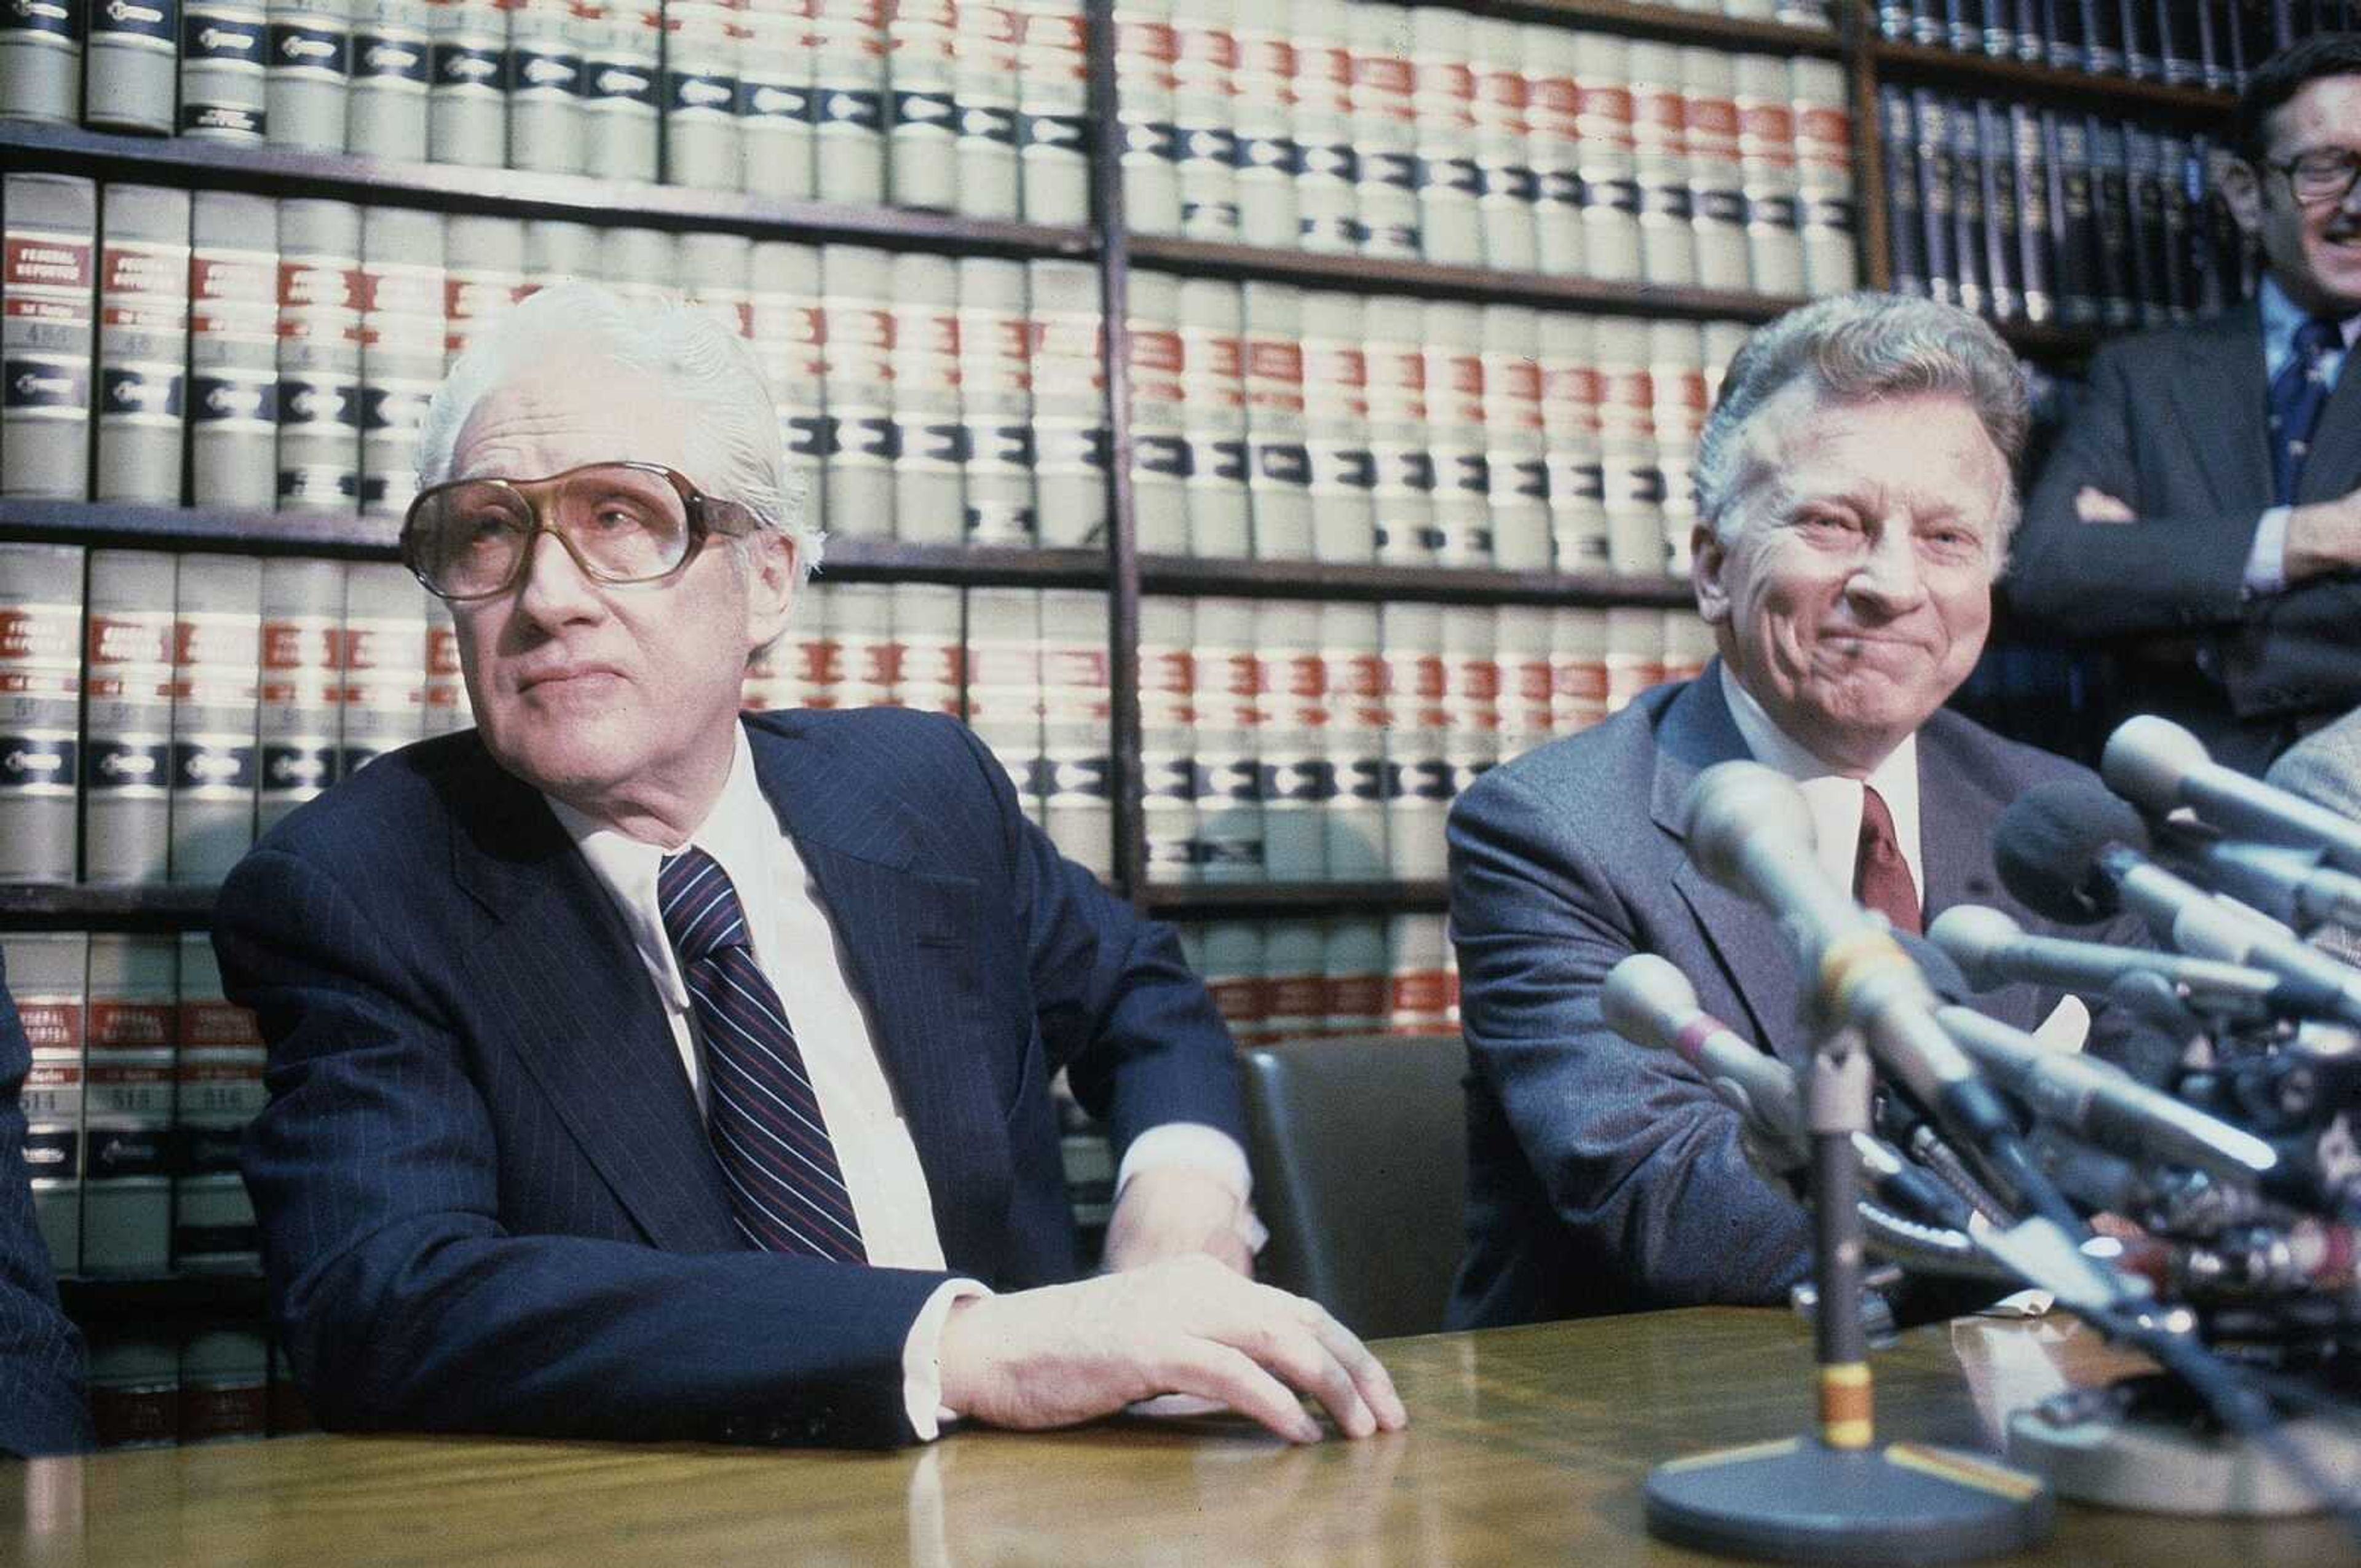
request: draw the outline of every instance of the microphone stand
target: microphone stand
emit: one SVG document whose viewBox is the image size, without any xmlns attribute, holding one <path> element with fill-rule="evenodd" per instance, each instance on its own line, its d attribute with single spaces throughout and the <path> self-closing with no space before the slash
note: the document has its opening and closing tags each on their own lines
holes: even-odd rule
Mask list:
<svg viewBox="0 0 2361 1568">
<path fill-rule="evenodd" d="M 1790 1562 L 1921 1564 L 1996 1555 L 2027 1547 L 2047 1535 L 2053 1522 L 2052 1496 L 2040 1479 L 1978 1456 L 1923 1444 L 1875 1442 L 1872 1386 L 1860 1303 L 1864 1239 L 1851 1136 L 1868 1129 L 1872 1072 L 1869 1053 L 1856 1031 L 1842 1028 L 1825 1035 L 1814 1055 L 1806 1086 L 1814 1228 L 1817 1422 L 1804 1435 L 1673 1459 L 1654 1468 L 1645 1485 L 1646 1523 L 1652 1534 L 1680 1546 L 1750 1558 Z"/>
</svg>

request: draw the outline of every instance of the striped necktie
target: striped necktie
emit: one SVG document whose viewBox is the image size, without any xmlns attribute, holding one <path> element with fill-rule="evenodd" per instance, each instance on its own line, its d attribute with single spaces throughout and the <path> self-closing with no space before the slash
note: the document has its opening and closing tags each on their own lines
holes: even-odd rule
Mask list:
<svg viewBox="0 0 2361 1568">
<path fill-rule="evenodd" d="M 727 873 L 711 856 L 692 846 L 663 861 L 657 880 L 661 916 L 679 959 L 704 1047 L 708 1094 L 708 1132 L 733 1196 L 736 1223 L 751 1245 L 848 1262 L 868 1261 L 859 1226 L 808 1072 L 780 1000 L 755 961 L 739 900 Z"/>
<path fill-rule="evenodd" d="M 2338 323 L 2314 317 L 2304 322 L 2293 335 L 2290 356 L 2268 388 L 2268 418 L 2276 505 L 2291 505 L 2318 422 L 2330 395 L 2324 358 L 2342 340 Z"/>
</svg>

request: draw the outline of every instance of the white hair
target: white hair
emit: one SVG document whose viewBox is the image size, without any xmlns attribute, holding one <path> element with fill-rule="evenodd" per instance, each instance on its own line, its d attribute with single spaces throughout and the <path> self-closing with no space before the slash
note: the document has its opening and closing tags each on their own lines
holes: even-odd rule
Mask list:
<svg viewBox="0 0 2361 1568">
<path fill-rule="evenodd" d="M 820 562 L 825 534 L 807 521 L 805 477 L 785 468 L 776 410 L 758 365 L 745 343 L 708 313 L 668 294 L 651 302 L 628 301 L 599 284 L 569 280 L 538 291 L 501 317 L 452 367 L 426 411 L 420 432 L 418 466 L 423 486 L 451 478 L 457 440 L 483 399 L 548 363 L 588 358 L 651 378 L 660 393 L 681 406 L 689 426 L 719 459 L 719 472 L 688 476 L 705 495 L 747 509 L 763 526 L 791 538 L 806 576 Z"/>
</svg>

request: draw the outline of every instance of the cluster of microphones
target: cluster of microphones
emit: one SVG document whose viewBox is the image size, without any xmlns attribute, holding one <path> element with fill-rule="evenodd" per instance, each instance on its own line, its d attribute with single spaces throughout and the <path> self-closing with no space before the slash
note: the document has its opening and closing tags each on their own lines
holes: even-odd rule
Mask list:
<svg viewBox="0 0 2361 1568">
<path fill-rule="evenodd" d="M 1815 857 L 1810 815 L 1789 780 L 1752 762 L 1725 763 L 1700 775 L 1686 800 L 1689 853 L 1704 872 L 1772 913 L 1799 959 L 1817 1050 L 1863 1050 L 1876 1069 L 1876 1110 L 1865 1127 L 1829 1116 L 1808 1071 L 1793 1069 L 1702 1012 L 1687 978 L 1652 954 L 1628 958 L 1609 974 L 1602 1001 L 1609 1024 L 1631 1041 L 1679 1053 L 1741 1114 L 1749 1157 L 1764 1172 L 1788 1178 L 1809 1163 L 1814 1136 L 1848 1125 L 1862 1235 L 1871 1248 L 1909 1269 L 2039 1288 L 2198 1383 L 2251 1370 L 2269 1390 L 2301 1386 L 2315 1403 L 2361 1409 L 2361 823 L 2214 763 L 2193 735 L 2161 718 L 2136 717 L 2109 737 L 2098 783 L 2060 779 L 2019 796 L 1994 827 L 1993 861 L 2017 902 L 2059 926 L 2094 927 L 2092 941 L 2031 934 L 2005 912 L 1974 905 L 1943 910 L 1922 938 L 1897 935 L 1831 882 Z M 2113 1059 L 1998 1022 L 1965 1004 L 1973 994 L 2023 984 L 2079 997 L 2100 1016 Z"/>
</svg>

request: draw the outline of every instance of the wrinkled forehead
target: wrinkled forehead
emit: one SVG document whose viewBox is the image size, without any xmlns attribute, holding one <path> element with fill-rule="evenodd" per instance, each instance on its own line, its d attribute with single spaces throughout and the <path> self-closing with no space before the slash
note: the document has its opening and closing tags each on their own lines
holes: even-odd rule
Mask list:
<svg viewBox="0 0 2361 1568">
<path fill-rule="evenodd" d="M 1979 482 L 1973 494 L 1960 494 L 1945 488 L 1940 498 L 1979 526 L 1994 522 L 2007 510 L 2009 467 L 1969 400 L 1943 393 L 1909 393 L 1865 400 L 1833 398 L 1810 380 L 1798 378 L 1767 400 L 1743 427 L 1738 491 L 1750 500 L 1789 499 L 1803 489 L 1912 489 L 1951 479 L 1954 460 L 1971 469 Z M 1898 411 L 1905 419 L 1902 446 L 1890 445 L 1896 433 L 1889 422 L 1862 418 L 1872 409 Z"/>
<path fill-rule="evenodd" d="M 555 359 L 521 370 L 491 387 L 472 409 L 454 445 L 453 477 L 539 478 L 588 464 L 613 460 L 636 460 L 665 465 L 698 483 L 709 483 L 715 463 L 708 444 L 697 438 L 686 408 L 664 395 L 646 373 L 596 358 Z"/>
</svg>

